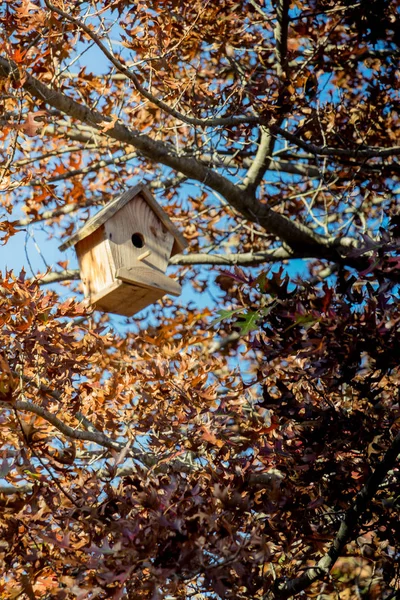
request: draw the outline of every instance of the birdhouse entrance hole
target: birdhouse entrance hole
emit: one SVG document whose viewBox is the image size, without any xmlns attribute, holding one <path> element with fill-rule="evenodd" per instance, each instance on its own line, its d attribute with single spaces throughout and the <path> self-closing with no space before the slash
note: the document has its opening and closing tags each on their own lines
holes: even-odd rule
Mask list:
<svg viewBox="0 0 400 600">
<path fill-rule="evenodd" d="M 131 239 L 133 246 L 137 248 L 142 248 L 144 245 L 144 239 L 142 234 L 138 233 L 134 233 L 133 235 L 132 233 Z"/>
</svg>

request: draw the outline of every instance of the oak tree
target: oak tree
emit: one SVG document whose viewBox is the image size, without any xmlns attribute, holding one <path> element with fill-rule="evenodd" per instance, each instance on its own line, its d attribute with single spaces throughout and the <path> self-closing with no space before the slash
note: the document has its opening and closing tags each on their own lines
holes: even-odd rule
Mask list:
<svg viewBox="0 0 400 600">
<path fill-rule="evenodd" d="M 134 183 L 145 182 L 190 244 L 187 252 L 172 257 L 170 270 L 189 291 L 179 299 L 166 298 L 131 319 L 123 320 L 92 310 L 82 302 L 81 285 L 72 253 L 52 258 L 42 246 L 42 259 L 56 266 L 36 270 L 28 251 L 24 272 L 2 269 L 0 285 L 0 420 L 2 444 L 0 470 L 0 594 L 3 599 L 256 598 L 399 598 L 399 454 L 400 260 L 398 73 L 400 28 L 398 0 L 275 0 L 104 0 L 6 0 L 0 7 L 1 239 L 5 252 L 10 239 L 42 228 L 61 243 L 94 212 Z"/>
</svg>

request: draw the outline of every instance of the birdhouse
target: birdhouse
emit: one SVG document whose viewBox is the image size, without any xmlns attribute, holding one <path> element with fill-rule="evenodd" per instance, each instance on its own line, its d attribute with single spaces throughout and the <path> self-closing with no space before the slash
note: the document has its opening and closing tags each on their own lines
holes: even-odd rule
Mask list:
<svg viewBox="0 0 400 600">
<path fill-rule="evenodd" d="M 78 231 L 59 247 L 61 251 L 73 245 L 77 253 L 85 297 L 97 309 L 126 316 L 130 316 L 156 301 L 166 294 L 180 296 L 181 286 L 165 274 L 170 257 L 182 251 L 187 245 L 185 240 L 145 186 L 139 185 L 130 189 L 108 204 L 95 215 Z"/>
</svg>

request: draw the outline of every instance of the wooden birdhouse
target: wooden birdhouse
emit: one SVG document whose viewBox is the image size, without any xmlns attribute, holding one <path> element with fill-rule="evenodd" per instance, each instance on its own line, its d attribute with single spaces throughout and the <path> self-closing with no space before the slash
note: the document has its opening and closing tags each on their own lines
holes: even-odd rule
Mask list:
<svg viewBox="0 0 400 600">
<path fill-rule="evenodd" d="M 187 245 L 185 240 L 145 186 L 139 185 L 130 189 L 108 204 L 95 215 L 78 231 L 59 247 L 62 251 L 74 244 L 77 255 L 85 296 L 92 305 L 101 310 L 126 316 L 130 316 L 156 301 L 165 294 L 180 295 L 182 286 L 165 274 L 170 257 L 182 251 Z"/>
</svg>

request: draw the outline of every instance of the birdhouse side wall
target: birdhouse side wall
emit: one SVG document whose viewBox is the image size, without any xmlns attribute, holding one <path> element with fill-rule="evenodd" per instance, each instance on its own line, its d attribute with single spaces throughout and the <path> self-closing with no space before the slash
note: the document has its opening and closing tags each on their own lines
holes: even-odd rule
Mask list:
<svg viewBox="0 0 400 600">
<path fill-rule="evenodd" d="M 116 269 L 133 267 L 139 264 L 150 267 L 165 273 L 174 243 L 174 237 L 166 228 L 160 219 L 140 195 L 122 208 L 105 223 L 105 232 L 113 258 Z"/>
<path fill-rule="evenodd" d="M 105 232 L 104 226 L 101 226 L 94 232 L 77 243 L 75 247 L 79 263 L 81 277 L 83 284 L 85 297 L 90 298 L 100 293 L 106 288 L 114 283 L 115 279 L 115 266 L 113 258 Z"/>
</svg>

